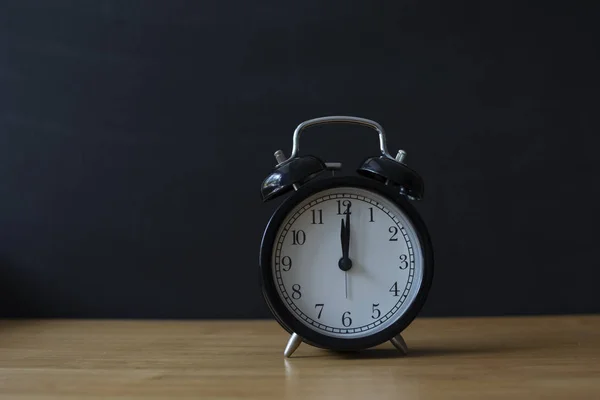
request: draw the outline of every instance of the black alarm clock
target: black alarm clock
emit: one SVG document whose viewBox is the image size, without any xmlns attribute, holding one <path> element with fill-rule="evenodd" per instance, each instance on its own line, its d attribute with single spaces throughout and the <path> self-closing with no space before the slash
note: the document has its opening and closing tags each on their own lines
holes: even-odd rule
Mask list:
<svg viewBox="0 0 600 400">
<path fill-rule="evenodd" d="M 350 116 L 330 116 L 303 121 L 294 131 L 291 157 L 286 158 L 281 150 L 275 152 L 277 164 L 273 172 L 265 178 L 260 189 L 265 202 L 290 193 L 268 221 L 262 240 L 259 259 L 262 289 L 265 300 L 278 323 L 292 335 L 283 353 L 289 358 L 302 342 L 318 347 L 338 351 L 361 350 L 389 341 L 405 355 L 408 347 L 400 334 L 418 314 L 426 299 L 433 279 L 433 252 L 430 237 L 423 221 L 410 202 L 423 198 L 424 186 L 422 178 L 405 163 L 406 152 L 400 150 L 395 158 L 388 153 L 384 129 L 376 121 Z M 326 163 L 312 155 L 299 155 L 299 138 L 305 128 L 328 123 L 360 124 L 378 131 L 380 155 L 367 158 L 359 167 L 356 176 L 334 176 L 341 167 L 340 163 Z"/>
</svg>

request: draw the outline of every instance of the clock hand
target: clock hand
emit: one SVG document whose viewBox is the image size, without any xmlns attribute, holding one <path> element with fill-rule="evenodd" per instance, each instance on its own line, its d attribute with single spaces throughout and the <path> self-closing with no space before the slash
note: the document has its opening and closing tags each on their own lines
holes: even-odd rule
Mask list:
<svg viewBox="0 0 600 400">
<path fill-rule="evenodd" d="M 345 241 L 346 249 L 346 258 L 350 259 L 349 258 L 349 254 L 350 236 L 350 204 L 349 202 L 346 212 L 345 229 L 346 227 L 346 243 Z"/>
<path fill-rule="evenodd" d="M 348 276 L 348 272 L 346 271 L 344 272 L 345 276 L 345 297 L 347 300 L 348 296 L 348 279 L 347 281 Z"/>
<path fill-rule="evenodd" d="M 344 219 L 342 219 L 341 222 L 341 231 L 340 235 L 341 237 L 342 257 L 343 259 L 348 258 L 347 234 L 347 231 Z"/>
<path fill-rule="evenodd" d="M 346 236 L 345 234 L 346 239 L 345 243 L 346 249 L 345 255 L 350 269 L 352 264 L 352 263 L 349 257 L 350 234 L 350 202 L 346 211 L 346 222 L 345 220 Z M 345 272 L 345 294 L 346 300 L 348 297 L 348 269 Z"/>
<path fill-rule="evenodd" d="M 352 266 L 352 262 L 349 257 L 350 228 L 350 221 L 349 217 L 350 211 L 350 206 L 349 204 L 346 213 L 346 220 L 341 219 L 341 235 L 342 257 L 338 263 L 339 268 L 344 271 L 348 271 Z"/>
<path fill-rule="evenodd" d="M 352 262 L 348 259 L 347 232 L 344 219 L 341 219 L 341 232 L 340 232 L 342 251 L 342 258 L 339 260 L 338 265 L 341 270 L 344 271 L 345 277 L 344 275 L 345 287 L 345 298 L 348 299 L 347 272 L 346 267 L 348 262 Z"/>
</svg>

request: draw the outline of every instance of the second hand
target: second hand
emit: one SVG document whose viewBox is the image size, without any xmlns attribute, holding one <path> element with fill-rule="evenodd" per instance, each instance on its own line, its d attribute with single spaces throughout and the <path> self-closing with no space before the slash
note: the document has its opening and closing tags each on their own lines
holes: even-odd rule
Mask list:
<svg viewBox="0 0 600 400">
<path fill-rule="evenodd" d="M 345 271 L 345 296 L 347 300 L 348 298 L 348 284 L 347 279 L 348 273 L 349 272 Z"/>
</svg>

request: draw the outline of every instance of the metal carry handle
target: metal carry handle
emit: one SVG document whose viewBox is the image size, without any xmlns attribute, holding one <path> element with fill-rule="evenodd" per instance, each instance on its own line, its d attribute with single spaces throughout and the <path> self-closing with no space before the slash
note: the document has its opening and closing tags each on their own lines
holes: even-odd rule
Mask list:
<svg viewBox="0 0 600 400">
<path fill-rule="evenodd" d="M 305 121 L 298 125 L 293 134 L 293 141 L 292 154 L 286 161 L 293 159 L 299 154 L 299 141 L 301 132 L 307 128 L 318 125 L 337 123 L 357 124 L 371 128 L 377 131 L 379 136 L 379 143 L 381 154 L 389 158 L 394 159 L 388 152 L 385 134 L 384 130 L 381 125 L 374 121 L 362 118 L 350 116 L 326 116 Z"/>
</svg>

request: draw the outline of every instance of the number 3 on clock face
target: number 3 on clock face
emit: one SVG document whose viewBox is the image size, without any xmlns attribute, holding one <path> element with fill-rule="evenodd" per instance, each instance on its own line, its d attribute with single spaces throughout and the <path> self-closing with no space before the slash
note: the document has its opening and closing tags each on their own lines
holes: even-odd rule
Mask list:
<svg viewBox="0 0 600 400">
<path fill-rule="evenodd" d="M 284 327 L 299 334 L 307 341 L 323 347 L 342 348 L 366 348 L 390 339 L 412 321 L 425 299 L 431 280 L 431 274 L 427 267 L 431 256 L 428 237 L 422 221 L 408 203 L 382 189 L 383 185 L 358 178 L 335 178 L 306 185 L 290 201 L 283 204 L 273 217 L 263 239 L 261 266 L 267 282 L 264 288 L 268 303 Z"/>
</svg>

